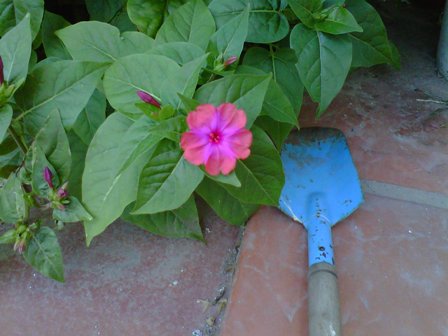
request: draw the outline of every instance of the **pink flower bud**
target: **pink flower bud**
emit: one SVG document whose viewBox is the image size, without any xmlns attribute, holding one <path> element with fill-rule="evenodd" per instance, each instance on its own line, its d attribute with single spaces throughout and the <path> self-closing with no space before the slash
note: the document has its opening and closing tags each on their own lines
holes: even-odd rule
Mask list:
<svg viewBox="0 0 448 336">
<path fill-rule="evenodd" d="M 52 181 L 53 174 L 52 173 L 48 167 L 45 167 L 44 169 L 43 176 L 49 187 L 52 189 L 54 188 Z"/>
<path fill-rule="evenodd" d="M 23 239 L 16 241 L 14 245 L 13 250 L 19 252 L 17 253 L 21 254 L 23 253 L 25 249 L 26 241 Z"/>
<path fill-rule="evenodd" d="M 59 188 L 57 192 L 57 194 L 58 198 L 63 199 L 67 197 L 68 197 L 68 193 L 67 190 L 63 189 L 64 188 Z"/>
<path fill-rule="evenodd" d="M 146 92 L 140 90 L 136 92 L 138 93 L 137 94 L 142 101 L 146 103 L 150 104 L 158 108 L 160 108 L 161 105 L 160 104 L 153 96 Z"/>
<path fill-rule="evenodd" d="M 0 84 L 1 86 L 4 82 L 4 66 L 3 61 L 1 55 L 0 58 Z"/>
<path fill-rule="evenodd" d="M 236 62 L 238 58 L 236 56 L 232 56 L 230 57 L 224 62 L 224 66 L 227 67 Z"/>
</svg>

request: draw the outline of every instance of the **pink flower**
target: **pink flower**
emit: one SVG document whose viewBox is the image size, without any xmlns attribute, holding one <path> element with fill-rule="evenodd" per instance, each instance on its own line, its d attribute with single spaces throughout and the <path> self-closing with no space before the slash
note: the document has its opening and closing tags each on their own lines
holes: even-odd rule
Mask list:
<svg viewBox="0 0 448 336">
<path fill-rule="evenodd" d="M 161 105 L 160 104 L 153 96 L 146 92 L 139 90 L 138 89 L 137 94 L 142 101 L 146 103 L 150 104 L 156 107 L 156 108 L 160 108 Z"/>
<path fill-rule="evenodd" d="M 230 103 L 225 103 L 217 107 L 209 104 L 199 105 L 195 111 L 190 112 L 187 118 L 187 121 L 190 131 L 183 133 L 181 140 L 181 147 L 185 151 L 184 156 L 187 161 L 195 165 L 205 164 L 205 170 L 211 175 L 217 175 L 221 172 L 222 174 L 227 175 L 235 169 L 237 159 L 246 159 L 250 154 L 250 148 L 252 141 L 252 133 L 248 130 L 244 128 L 247 121 L 244 110 L 238 110 L 236 106 Z"/>
</svg>

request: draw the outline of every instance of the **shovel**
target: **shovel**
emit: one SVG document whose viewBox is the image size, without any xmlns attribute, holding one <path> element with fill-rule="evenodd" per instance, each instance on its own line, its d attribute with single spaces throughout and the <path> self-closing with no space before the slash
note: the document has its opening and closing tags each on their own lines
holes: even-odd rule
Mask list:
<svg viewBox="0 0 448 336">
<path fill-rule="evenodd" d="M 308 304 L 309 336 L 341 336 L 341 328 L 336 268 L 334 261 L 331 227 L 348 216 L 357 209 L 363 200 L 359 178 L 343 133 L 339 130 L 328 128 L 306 128 L 297 133 L 292 133 L 282 149 L 281 156 L 285 172 L 286 180 L 280 199 L 280 209 L 294 220 L 303 224 L 308 232 L 308 258 L 309 262 L 308 285 Z"/>
</svg>

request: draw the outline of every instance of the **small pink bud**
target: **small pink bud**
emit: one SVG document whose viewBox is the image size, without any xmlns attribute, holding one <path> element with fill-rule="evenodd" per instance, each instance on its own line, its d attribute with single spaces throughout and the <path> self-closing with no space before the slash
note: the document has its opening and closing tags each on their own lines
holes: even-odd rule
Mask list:
<svg viewBox="0 0 448 336">
<path fill-rule="evenodd" d="M 227 67 L 236 62 L 238 58 L 236 56 L 232 56 L 230 57 L 224 62 L 224 66 Z"/>
<path fill-rule="evenodd" d="M 15 250 L 13 251 L 17 251 L 20 255 L 21 254 L 24 252 L 26 243 L 24 239 L 22 239 L 17 241 L 16 241 L 13 248 Z"/>
<path fill-rule="evenodd" d="M 0 84 L 1 86 L 4 82 L 4 66 L 3 61 L 1 55 L 0 58 Z"/>
<path fill-rule="evenodd" d="M 160 104 L 153 96 L 146 92 L 140 90 L 136 92 L 138 93 L 137 94 L 142 101 L 146 103 L 150 104 L 158 108 L 160 108 L 161 105 Z"/>
<path fill-rule="evenodd" d="M 52 173 L 48 167 L 45 167 L 44 170 L 43 175 L 45 180 L 50 188 L 53 189 L 54 187 L 52 181 L 53 174 Z"/>
<path fill-rule="evenodd" d="M 63 189 L 64 188 L 59 188 L 57 192 L 57 195 L 59 199 L 63 199 L 67 197 L 68 197 L 68 194 L 67 190 Z"/>
</svg>

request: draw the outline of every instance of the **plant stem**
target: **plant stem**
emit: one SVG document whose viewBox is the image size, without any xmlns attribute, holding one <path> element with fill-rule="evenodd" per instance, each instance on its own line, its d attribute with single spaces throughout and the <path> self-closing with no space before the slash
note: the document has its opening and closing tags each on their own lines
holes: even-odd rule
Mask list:
<svg viewBox="0 0 448 336">
<path fill-rule="evenodd" d="M 13 128 L 10 125 L 8 128 L 8 131 L 13 139 L 24 155 L 26 155 L 28 149 L 27 149 L 26 145 L 22 142 L 20 138 Z"/>
</svg>

